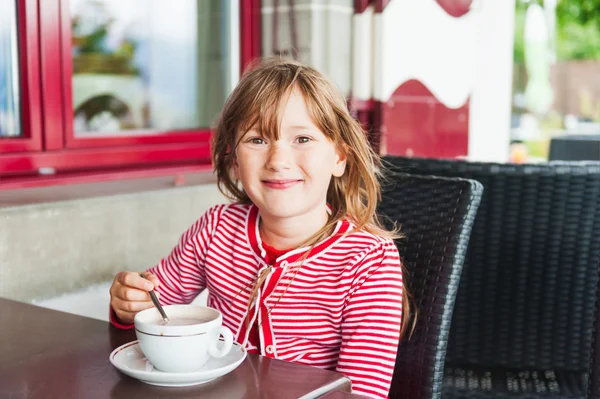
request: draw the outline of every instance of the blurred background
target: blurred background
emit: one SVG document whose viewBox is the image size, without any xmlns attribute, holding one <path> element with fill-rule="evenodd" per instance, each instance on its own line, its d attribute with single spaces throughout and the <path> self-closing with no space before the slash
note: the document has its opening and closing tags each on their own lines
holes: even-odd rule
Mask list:
<svg viewBox="0 0 600 399">
<path fill-rule="evenodd" d="M 181 0 L 175 3 L 158 0 L 68 0 L 32 1 L 0 0 L 0 106 L 0 178 L 103 170 L 208 163 L 209 153 L 197 145 L 208 140 L 209 131 L 224 101 L 247 64 L 256 57 L 276 55 L 299 59 L 329 75 L 346 95 L 352 111 L 364 125 L 374 147 L 383 154 L 451 158 L 459 157 L 502 162 L 538 162 L 550 159 L 550 144 L 554 137 L 600 135 L 600 69 L 600 3 L 596 0 L 422 0 Z M 72 149 L 84 149 L 95 161 L 70 155 Z M 176 143 L 183 151 L 176 154 L 163 153 Z"/>
<path fill-rule="evenodd" d="M 516 7 L 512 92 L 511 140 L 515 143 L 525 143 L 525 157 L 534 160 L 544 160 L 548 158 L 551 138 L 568 135 L 600 135 L 600 1 L 551 0 L 542 2 L 528 1 L 518 1 Z M 537 75 L 544 79 L 547 87 L 543 89 L 541 80 L 537 89 Z"/>
<path fill-rule="evenodd" d="M 0 295 L 27 300 L 45 298 L 105 281 L 124 268 L 142 270 L 167 253 L 180 233 L 207 207 L 224 200 L 216 188 L 210 165 L 209 133 L 225 100 L 251 61 L 267 55 L 298 59 L 317 68 L 332 79 L 348 99 L 349 110 L 361 122 L 372 145 L 379 154 L 434 158 L 454 158 L 503 163 L 541 163 L 556 160 L 600 160 L 600 0 L 79 0 L 0 0 L 0 238 L 0 260 L 5 274 L 0 279 Z M 77 278 L 65 282 L 56 277 L 69 272 Z"/>
</svg>

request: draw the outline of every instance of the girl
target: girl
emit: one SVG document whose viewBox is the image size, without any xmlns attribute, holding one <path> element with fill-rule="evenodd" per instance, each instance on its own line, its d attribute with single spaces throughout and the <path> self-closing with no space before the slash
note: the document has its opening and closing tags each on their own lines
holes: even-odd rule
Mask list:
<svg viewBox="0 0 600 399">
<path fill-rule="evenodd" d="M 393 373 L 402 319 L 403 287 L 400 261 L 393 234 L 379 226 L 375 213 L 380 191 L 377 178 L 376 159 L 359 124 L 349 114 L 344 97 L 321 73 L 296 62 L 274 59 L 263 63 L 244 75 L 224 106 L 212 143 L 212 154 L 219 187 L 234 203 L 211 208 L 185 232 L 171 254 L 145 273 L 149 282 L 134 272 L 118 273 L 111 288 L 111 320 L 116 327 L 129 328 L 136 313 L 152 306 L 147 290 L 158 290 L 162 304 L 189 303 L 205 288 L 209 289 L 208 305 L 222 311 L 224 325 L 231 329 L 237 341 L 251 353 L 338 371 L 352 379 L 353 391 L 377 398 L 387 397 Z"/>
</svg>

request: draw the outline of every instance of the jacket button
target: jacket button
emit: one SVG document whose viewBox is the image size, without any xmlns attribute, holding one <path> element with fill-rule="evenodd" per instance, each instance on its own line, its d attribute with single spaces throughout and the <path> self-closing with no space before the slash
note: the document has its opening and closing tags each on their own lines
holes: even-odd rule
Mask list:
<svg viewBox="0 0 600 399">
<path fill-rule="evenodd" d="M 267 354 L 273 354 L 274 350 L 273 351 L 273 347 L 272 345 L 268 345 L 265 349 Z"/>
</svg>

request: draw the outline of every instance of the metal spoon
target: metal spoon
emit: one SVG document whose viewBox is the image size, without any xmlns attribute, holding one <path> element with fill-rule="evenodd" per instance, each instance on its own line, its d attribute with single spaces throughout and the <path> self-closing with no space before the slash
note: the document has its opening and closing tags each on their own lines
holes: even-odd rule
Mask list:
<svg viewBox="0 0 600 399">
<path fill-rule="evenodd" d="M 152 291 L 149 291 L 150 296 L 153 303 L 160 313 L 166 324 L 169 320 L 164 310 L 160 304 L 158 299 L 153 289 Z M 143 273 L 138 274 L 143 278 L 147 280 L 148 280 L 143 274 Z"/>
</svg>

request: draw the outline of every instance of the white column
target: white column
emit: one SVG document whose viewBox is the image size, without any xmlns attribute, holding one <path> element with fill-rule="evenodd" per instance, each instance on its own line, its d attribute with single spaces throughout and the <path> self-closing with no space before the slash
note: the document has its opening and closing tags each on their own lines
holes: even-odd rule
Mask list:
<svg viewBox="0 0 600 399">
<path fill-rule="evenodd" d="M 512 83 L 515 0 L 480 0 L 474 2 L 474 7 L 480 7 L 480 40 L 477 57 L 477 76 L 471 97 L 469 112 L 469 136 L 468 157 L 472 160 L 507 162 L 509 155 L 511 106 L 512 100 Z"/>
<path fill-rule="evenodd" d="M 374 9 L 373 5 L 369 5 L 365 11 L 358 14 L 354 14 L 353 21 L 353 33 L 352 44 L 353 48 L 352 65 L 352 94 L 354 98 L 362 100 L 368 100 L 373 97 L 372 86 L 372 73 L 375 53 L 372 48 L 374 45 L 377 49 L 379 41 L 373 39 L 373 27 Z"/>
</svg>

